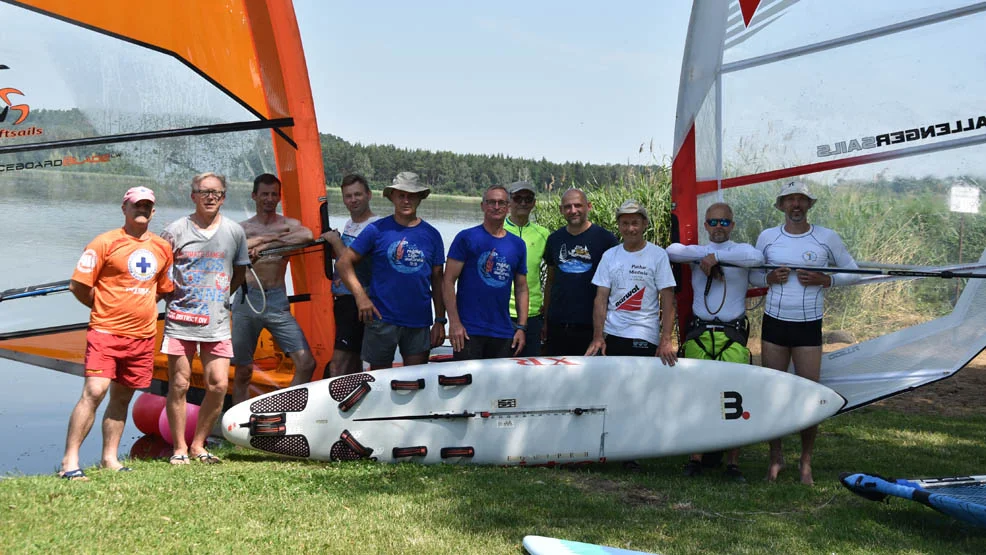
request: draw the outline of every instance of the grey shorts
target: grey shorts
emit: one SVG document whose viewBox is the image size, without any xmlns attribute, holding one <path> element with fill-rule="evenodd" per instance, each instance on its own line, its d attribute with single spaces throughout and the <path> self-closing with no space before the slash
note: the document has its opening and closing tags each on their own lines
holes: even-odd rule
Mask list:
<svg viewBox="0 0 986 555">
<path fill-rule="evenodd" d="M 393 363 L 395 349 L 399 348 L 402 358 L 431 351 L 430 327 L 416 328 L 402 327 L 390 324 L 378 319 L 369 324 L 365 325 L 361 355 L 361 359 L 373 366 L 387 366 Z"/>
<path fill-rule="evenodd" d="M 290 354 L 298 351 L 310 349 L 302 330 L 291 313 L 285 288 L 274 288 L 265 291 L 266 297 L 266 307 L 262 313 L 256 314 L 247 302 L 241 302 L 241 293 L 237 293 L 236 297 L 232 300 L 232 344 L 234 353 L 232 365 L 246 365 L 252 363 L 258 340 L 263 329 L 267 328 L 283 352 Z M 264 302 L 259 287 L 251 287 L 248 300 L 257 308 L 263 307 Z"/>
</svg>

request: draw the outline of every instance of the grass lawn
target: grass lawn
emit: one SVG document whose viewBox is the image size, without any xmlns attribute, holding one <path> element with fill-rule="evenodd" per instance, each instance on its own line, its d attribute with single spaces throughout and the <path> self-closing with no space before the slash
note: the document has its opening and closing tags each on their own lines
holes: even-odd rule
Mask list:
<svg viewBox="0 0 986 555">
<path fill-rule="evenodd" d="M 790 465 L 774 485 L 763 481 L 768 458 L 765 444 L 745 449 L 740 462 L 750 482 L 741 485 L 726 481 L 718 469 L 693 479 L 680 476 L 684 457 L 643 461 L 643 473 L 628 473 L 617 463 L 579 469 L 507 468 L 286 461 L 254 451 L 226 448 L 215 451 L 226 460 L 223 465 L 172 467 L 162 460 L 132 461 L 132 474 L 89 469 L 90 482 L 69 482 L 45 475 L 0 480 L 0 553 L 42 552 L 283 553 L 522 553 L 522 536 L 535 534 L 659 553 L 839 553 L 986 553 L 986 529 L 973 527 L 915 503 L 894 499 L 885 505 L 861 499 L 843 488 L 836 477 L 842 471 L 869 471 L 887 476 L 914 477 L 986 473 L 983 444 L 986 418 L 913 416 L 874 407 L 831 419 L 822 426 L 814 463 L 815 487 L 800 486 L 795 466 L 799 444 L 795 436 L 786 439 L 785 450 Z"/>
</svg>

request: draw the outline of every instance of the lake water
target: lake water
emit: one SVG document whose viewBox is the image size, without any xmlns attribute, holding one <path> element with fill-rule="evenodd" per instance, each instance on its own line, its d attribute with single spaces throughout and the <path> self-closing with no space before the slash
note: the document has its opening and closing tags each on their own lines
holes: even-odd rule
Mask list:
<svg viewBox="0 0 986 555">
<path fill-rule="evenodd" d="M 80 200 L 53 196 L 40 199 L 0 188 L 0 261 L 0 290 L 67 279 L 86 244 L 98 234 L 123 224 L 119 203 Z M 63 452 L 68 418 L 81 393 L 83 380 L 76 376 L 0 359 L 0 434 L 0 476 L 53 473 L 58 470 Z M 13 300 L 0 303 L 0 333 L 88 321 L 88 310 L 68 293 Z M 418 212 L 441 232 L 447 249 L 458 230 L 481 223 L 479 202 L 443 201 L 427 199 Z M 102 441 L 100 426 L 105 400 L 92 430 L 84 443 L 80 454 L 83 467 L 99 463 Z M 170 222 L 192 211 L 191 202 L 186 206 L 170 206 L 161 201 L 150 228 L 158 233 Z M 224 208 L 224 214 L 239 221 L 251 216 L 249 194 L 233 191 Z M 128 419 L 119 451 L 125 455 L 133 450 L 154 449 Z M 337 229 L 348 216 L 337 198 L 330 211 L 330 224 Z M 372 208 L 379 216 L 393 213 L 388 201 L 376 198 Z"/>
</svg>

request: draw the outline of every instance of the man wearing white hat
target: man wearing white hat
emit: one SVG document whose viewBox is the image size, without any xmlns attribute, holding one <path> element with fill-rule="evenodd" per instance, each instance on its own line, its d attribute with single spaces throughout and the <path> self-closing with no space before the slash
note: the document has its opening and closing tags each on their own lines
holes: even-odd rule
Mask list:
<svg viewBox="0 0 986 555">
<path fill-rule="evenodd" d="M 439 231 L 416 215 L 417 207 L 430 193 L 430 187 L 419 183 L 418 174 L 402 171 L 382 193 L 394 204 L 394 214 L 373 222 L 363 230 L 339 259 L 336 269 L 344 284 L 354 294 L 360 319 L 365 325 L 361 357 L 373 369 L 392 367 L 395 350 L 399 348 L 405 366 L 427 363 L 431 348 L 441 345 L 445 338 L 445 309 L 442 293 L 443 267 L 445 260 L 444 244 Z M 365 257 L 369 257 L 372 273 L 368 292 L 358 280 L 354 268 Z M 432 321 L 432 308 L 433 304 L 435 317 Z"/>
<path fill-rule="evenodd" d="M 817 199 L 803 182 L 793 181 L 783 186 L 775 201 L 775 207 L 785 213 L 785 224 L 762 231 L 755 246 L 763 253 L 766 265 L 779 267 L 768 272 L 760 271 L 750 277 L 752 282 L 770 287 L 765 301 L 761 343 L 762 365 L 785 372 L 793 362 L 797 375 L 815 381 L 819 380 L 822 350 L 822 326 L 824 290 L 835 285 L 848 285 L 858 280 L 859 276 L 808 270 L 803 267 L 827 267 L 857 268 L 856 263 L 838 234 L 830 229 L 808 223 L 807 214 Z M 801 432 L 802 448 L 799 469 L 802 484 L 813 485 L 811 459 L 817 430 L 816 426 Z M 773 482 L 784 465 L 781 439 L 770 442 L 770 461 L 767 479 Z"/>
</svg>

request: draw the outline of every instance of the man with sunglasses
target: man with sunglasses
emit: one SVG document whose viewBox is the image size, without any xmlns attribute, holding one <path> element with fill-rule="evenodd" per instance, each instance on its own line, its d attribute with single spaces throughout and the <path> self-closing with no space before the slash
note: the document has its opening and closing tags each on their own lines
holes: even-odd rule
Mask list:
<svg viewBox="0 0 986 555">
<path fill-rule="evenodd" d="M 547 240 L 544 256 L 547 272 L 545 284 L 543 312 L 545 316 L 542 338 L 545 342 L 543 354 L 547 356 L 583 356 L 593 339 L 593 305 L 597 289 L 592 280 L 604 253 L 619 243 L 616 236 L 611 232 L 591 222 L 587 217 L 592 208 L 584 191 L 572 188 L 566 191 L 561 198 L 560 211 L 567 221 L 567 225 L 553 232 Z"/>
<path fill-rule="evenodd" d="M 191 198 L 195 204 L 195 212 L 168 225 L 161 236 L 170 243 L 174 254 L 173 277 L 175 289 L 167 304 L 162 352 L 168 355 L 169 387 L 166 409 L 173 440 L 174 453 L 170 460 L 171 464 L 188 464 L 190 458 L 209 464 L 220 463 L 219 458 L 206 451 L 205 442 L 220 414 L 227 389 L 230 360 L 233 356 L 230 322 L 230 296 L 244 281 L 246 268 L 250 263 L 246 234 L 239 224 L 219 213 L 226 196 L 227 186 L 225 176 L 211 172 L 194 176 L 191 186 Z M 200 408 L 192 442 L 186 445 L 184 430 L 186 426 L 186 394 L 190 384 L 192 360 L 197 352 L 200 356 L 206 388 L 206 392 Z"/>
<path fill-rule="evenodd" d="M 507 187 L 511 196 L 509 207 L 510 211 L 503 225 L 508 232 L 521 238 L 527 247 L 527 277 L 529 305 L 525 345 L 519 356 L 524 357 L 535 357 L 541 354 L 541 331 L 543 326 L 541 278 L 542 274 L 542 261 L 547 239 L 550 234 L 548 229 L 530 220 L 530 215 L 536 204 L 536 192 L 534 186 L 526 181 L 518 181 Z M 518 315 L 513 295 L 510 297 L 510 315 L 513 322 L 518 325 Z"/>
<path fill-rule="evenodd" d="M 815 381 L 819 381 L 822 350 L 823 297 L 826 289 L 835 285 L 848 285 L 858 280 L 858 276 L 803 269 L 792 270 L 791 266 L 858 268 L 838 234 L 830 229 L 808 223 L 807 214 L 817 200 L 804 182 L 792 181 L 783 186 L 775 201 L 775 207 L 786 215 L 784 224 L 762 231 L 755 246 L 763 252 L 766 265 L 781 266 L 768 272 L 760 270 L 750 281 L 769 288 L 765 303 L 761 339 L 762 366 L 786 372 L 792 363 L 797 375 Z M 817 426 L 801 431 L 800 479 L 803 484 L 813 485 L 811 462 Z M 774 482 L 784 465 L 781 439 L 770 441 L 770 460 L 767 479 Z"/>
<path fill-rule="evenodd" d="M 684 245 L 676 242 L 668 246 L 667 251 L 671 262 L 690 264 L 693 297 L 692 314 L 679 354 L 686 358 L 723 361 L 749 364 L 751 355 L 746 345 L 749 333 L 745 302 L 751 268 L 763 265 L 763 254 L 750 244 L 733 242 L 729 239 L 735 227 L 732 208 L 727 203 L 714 203 L 706 210 L 704 227 L 709 237 L 709 243 L 702 245 Z M 744 477 L 738 466 L 739 448 L 729 451 L 725 475 L 736 482 L 745 482 Z M 693 454 L 685 465 L 684 474 L 692 478 L 702 473 L 703 454 Z M 706 454 L 706 462 L 712 461 L 710 466 L 717 466 L 721 460 L 721 452 Z"/>
<path fill-rule="evenodd" d="M 297 385 L 311 381 L 316 364 L 304 334 L 291 312 L 285 281 L 285 276 L 289 257 L 278 255 L 259 257 L 259 253 L 266 249 L 312 241 L 313 233 L 298 220 L 281 215 L 276 211 L 281 199 L 281 181 L 275 176 L 266 172 L 255 178 L 251 197 L 256 207 L 256 215 L 240 223 L 246 234 L 254 272 L 246 274 L 247 287 L 246 298 L 240 293 L 233 303 L 233 331 L 232 335 L 234 375 L 232 400 L 235 405 L 248 399 L 248 390 L 254 368 L 254 354 L 261 332 L 266 328 L 280 347 L 294 362 L 295 373 L 290 385 Z"/>
<path fill-rule="evenodd" d="M 528 308 L 528 298 L 526 248 L 523 240 L 503 229 L 509 203 L 506 187 L 496 184 L 485 191 L 482 202 L 483 224 L 459 232 L 451 244 L 446 263 L 443 286 L 444 299 L 449 322 L 449 336 L 455 360 L 489 359 L 517 356 L 524 347 Z M 511 322 L 509 312 L 512 284 L 518 315 L 516 326 Z"/>
</svg>

